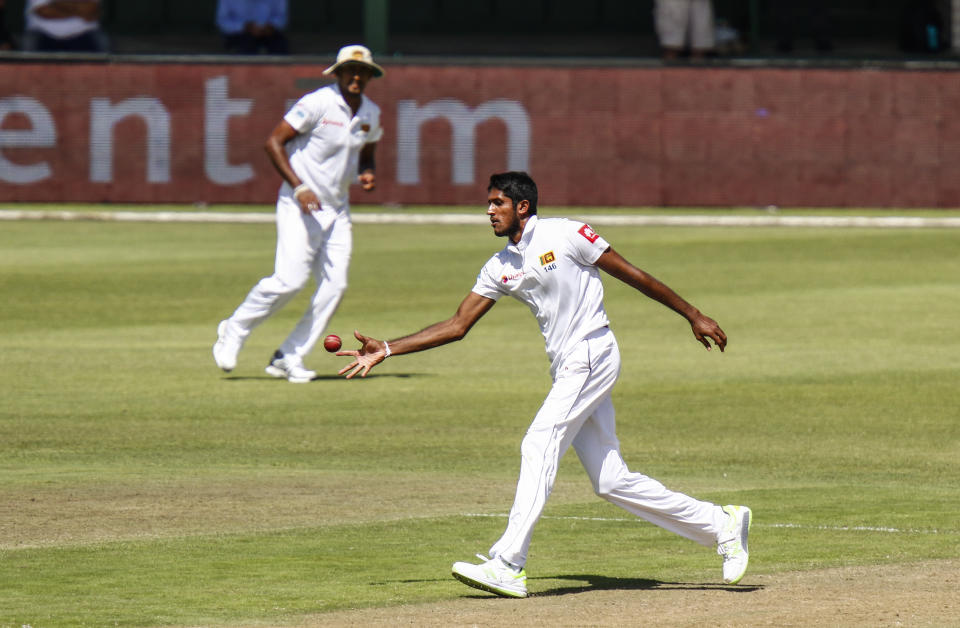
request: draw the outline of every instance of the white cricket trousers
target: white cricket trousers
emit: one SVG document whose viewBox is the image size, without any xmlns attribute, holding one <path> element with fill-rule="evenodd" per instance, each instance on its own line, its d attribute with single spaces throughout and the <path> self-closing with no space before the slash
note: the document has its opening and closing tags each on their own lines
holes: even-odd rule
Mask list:
<svg viewBox="0 0 960 628">
<path fill-rule="evenodd" d="M 352 248 L 352 228 L 348 207 L 338 211 L 328 207 L 311 214 L 304 214 L 294 199 L 289 194 L 280 194 L 277 206 L 277 244 L 274 274 L 260 280 L 250 291 L 243 302 L 230 317 L 230 330 L 242 340 L 246 338 L 254 328 L 283 307 L 301 290 L 312 273 L 318 287 L 305 312 L 293 330 L 278 349 L 285 355 L 294 354 L 303 357 L 309 353 L 323 332 L 338 306 L 347 287 L 347 277 Z"/>
<path fill-rule="evenodd" d="M 720 506 L 668 490 L 658 481 L 628 469 L 619 451 L 611 392 L 620 372 L 620 354 L 614 335 L 607 327 L 589 335 L 564 357 L 554 373 L 554 384 L 521 443 L 521 468 L 514 502 L 505 533 L 490 549 L 490 553 L 518 566 L 525 565 L 534 527 L 541 514 L 554 484 L 560 459 L 572 443 L 597 495 L 643 519 L 706 546 L 714 545 L 727 517 Z"/>
<path fill-rule="evenodd" d="M 688 42 L 692 50 L 701 51 L 710 50 L 715 47 L 715 24 L 712 0 L 655 0 L 654 9 L 655 28 L 662 47 L 676 49 L 682 49 Z"/>
</svg>

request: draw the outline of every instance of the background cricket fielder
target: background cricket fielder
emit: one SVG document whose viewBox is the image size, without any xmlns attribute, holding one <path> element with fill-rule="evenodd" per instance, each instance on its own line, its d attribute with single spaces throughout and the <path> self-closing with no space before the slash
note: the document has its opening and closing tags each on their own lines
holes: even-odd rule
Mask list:
<svg viewBox="0 0 960 628">
<path fill-rule="evenodd" d="M 277 200 L 277 245 L 274 274 L 259 281 L 229 318 L 220 322 L 213 353 L 216 364 L 227 373 L 235 368 L 239 352 L 252 330 L 287 304 L 304 286 L 312 273 L 318 286 L 305 313 L 269 361 L 265 372 L 294 383 L 307 383 L 317 375 L 303 366 L 303 358 L 312 350 L 338 306 L 347 286 L 347 275 L 352 249 L 352 229 L 349 204 L 349 186 L 356 178 L 367 192 L 375 188 L 375 147 L 382 134 L 379 107 L 363 94 L 370 78 L 383 76 L 384 70 L 374 62 L 369 49 L 354 44 L 340 49 L 336 62 L 323 73 L 336 75 L 337 81 L 302 97 L 277 125 L 266 142 L 266 151 L 283 180 Z"/>
</svg>

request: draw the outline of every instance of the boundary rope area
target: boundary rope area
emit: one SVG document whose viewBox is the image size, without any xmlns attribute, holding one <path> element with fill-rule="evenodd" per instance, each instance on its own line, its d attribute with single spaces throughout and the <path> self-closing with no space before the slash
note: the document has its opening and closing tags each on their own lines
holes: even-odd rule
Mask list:
<svg viewBox="0 0 960 628">
<path fill-rule="evenodd" d="M 759 216 L 703 215 L 613 215 L 596 214 L 583 216 L 590 224 L 598 226 L 673 226 L 766 227 L 847 228 L 960 228 L 960 217 L 862 216 L 789 216 L 767 215 Z M 208 212 L 164 212 L 21 210 L 0 208 L 0 220 L 101 221 L 172 223 L 176 222 L 197 223 L 274 223 L 275 213 Z M 377 213 L 354 213 L 351 220 L 358 224 L 485 224 L 488 218 L 481 212 L 471 214 Z"/>
</svg>

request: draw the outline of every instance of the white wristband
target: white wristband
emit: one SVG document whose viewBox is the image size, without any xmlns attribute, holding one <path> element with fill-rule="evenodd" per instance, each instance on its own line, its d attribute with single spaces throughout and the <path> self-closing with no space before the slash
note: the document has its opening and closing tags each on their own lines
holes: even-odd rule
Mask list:
<svg viewBox="0 0 960 628">
<path fill-rule="evenodd" d="M 390 357 L 392 354 L 391 350 L 388 343 L 384 341 L 385 352 L 385 356 L 383 357 Z"/>
<path fill-rule="evenodd" d="M 294 188 L 293 192 L 293 196 L 296 200 L 298 198 L 299 194 L 310 189 L 309 185 L 305 183 L 302 183 L 295 188 Z"/>
</svg>

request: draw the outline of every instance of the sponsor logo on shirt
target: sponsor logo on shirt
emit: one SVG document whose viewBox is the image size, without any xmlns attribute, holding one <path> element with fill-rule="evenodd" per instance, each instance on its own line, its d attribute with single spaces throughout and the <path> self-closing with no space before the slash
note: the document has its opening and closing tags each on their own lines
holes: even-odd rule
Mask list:
<svg viewBox="0 0 960 628">
<path fill-rule="evenodd" d="M 578 232 L 585 238 L 590 242 L 593 243 L 599 238 L 599 234 L 598 234 L 588 225 L 584 224 L 579 230 Z"/>
<path fill-rule="evenodd" d="M 501 278 L 501 283 L 505 284 L 513 280 L 521 278 L 524 276 L 524 272 L 521 270 L 513 273 L 509 275 L 503 275 Z"/>
<path fill-rule="evenodd" d="M 330 125 L 342 127 L 347 126 L 343 122 L 326 118 L 320 119 L 320 125 L 323 126 Z"/>
</svg>

